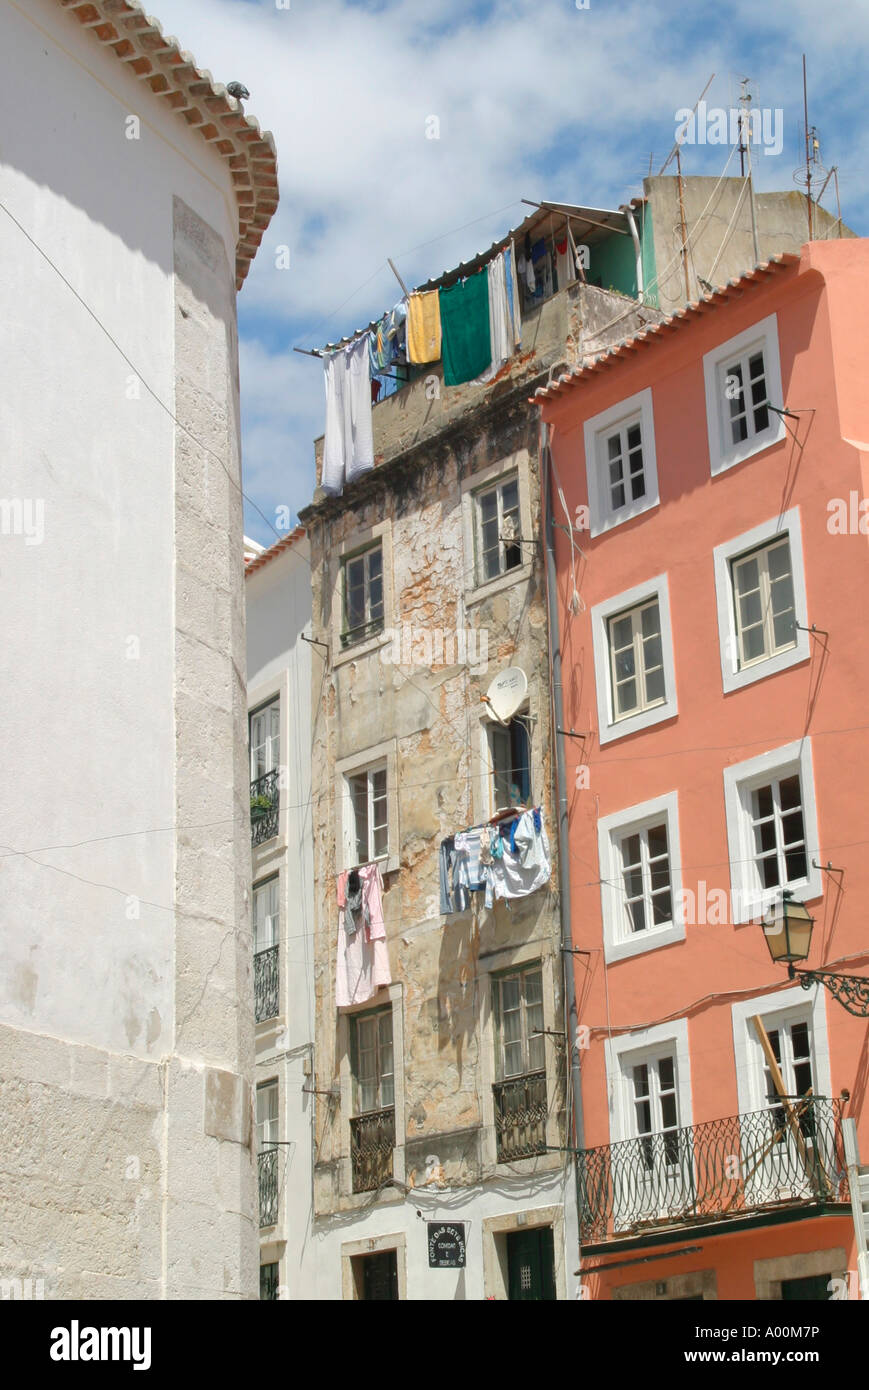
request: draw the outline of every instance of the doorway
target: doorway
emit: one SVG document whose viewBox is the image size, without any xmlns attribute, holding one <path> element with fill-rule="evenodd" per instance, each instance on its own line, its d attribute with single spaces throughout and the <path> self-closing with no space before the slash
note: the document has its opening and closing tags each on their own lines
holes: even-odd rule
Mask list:
<svg viewBox="0 0 869 1390">
<path fill-rule="evenodd" d="M 510 1301 L 534 1301 L 555 1300 L 554 1245 L 552 1226 L 544 1226 L 527 1230 L 513 1231 L 507 1234 L 508 1296 Z"/>
</svg>

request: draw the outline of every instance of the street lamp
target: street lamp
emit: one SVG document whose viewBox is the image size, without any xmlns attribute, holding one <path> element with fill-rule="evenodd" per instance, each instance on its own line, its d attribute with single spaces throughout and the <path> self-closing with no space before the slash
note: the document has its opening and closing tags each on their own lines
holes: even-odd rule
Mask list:
<svg viewBox="0 0 869 1390">
<path fill-rule="evenodd" d="M 790 890 L 785 889 L 763 916 L 764 932 L 772 960 L 775 964 L 787 963 L 789 979 L 798 979 L 802 989 L 809 989 L 812 984 L 820 982 L 848 1012 L 857 1017 L 869 1017 L 869 978 L 835 973 L 823 970 L 796 970 L 794 962 L 806 960 L 809 956 L 814 921 L 805 904 L 794 901 Z"/>
</svg>

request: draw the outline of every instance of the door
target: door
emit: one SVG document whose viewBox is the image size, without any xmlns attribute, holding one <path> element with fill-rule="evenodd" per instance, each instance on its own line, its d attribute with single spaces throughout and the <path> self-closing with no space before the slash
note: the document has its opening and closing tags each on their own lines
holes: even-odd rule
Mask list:
<svg viewBox="0 0 869 1390">
<path fill-rule="evenodd" d="M 824 1101 L 815 1108 L 811 1098 L 817 1095 L 811 1023 L 807 1011 L 797 1010 L 762 1021 L 781 1080 L 791 1116 L 778 1094 L 771 1066 L 759 1043 L 757 1053 L 760 1070 L 760 1087 L 768 1120 L 753 1133 L 754 1158 L 748 1160 L 747 1171 L 755 1170 L 746 1187 L 753 1202 L 771 1202 L 824 1194 L 835 1172 L 835 1156 L 831 1145 L 832 1126 L 825 1124 Z M 743 1141 L 746 1145 L 746 1125 L 743 1120 Z"/>
<path fill-rule="evenodd" d="M 632 1136 L 628 1142 L 613 1146 L 612 1171 L 615 1222 L 618 1229 L 633 1227 L 637 1222 L 671 1219 L 693 1208 L 695 1195 L 692 1156 L 688 1132 L 680 1128 L 676 1056 L 670 1049 L 625 1059 L 623 1075 L 627 1096 L 627 1122 Z"/>
<path fill-rule="evenodd" d="M 397 1251 L 392 1249 L 365 1256 L 356 1257 L 358 1298 L 365 1301 L 398 1301 Z"/>
<path fill-rule="evenodd" d="M 832 1273 L 825 1273 L 817 1275 L 781 1280 L 781 1300 L 786 1301 L 830 1301 L 833 1278 Z"/>
<path fill-rule="evenodd" d="M 507 1235 L 508 1297 L 511 1301 L 534 1301 L 555 1300 L 554 1251 L 553 1231 L 551 1226 L 511 1232 Z"/>
</svg>

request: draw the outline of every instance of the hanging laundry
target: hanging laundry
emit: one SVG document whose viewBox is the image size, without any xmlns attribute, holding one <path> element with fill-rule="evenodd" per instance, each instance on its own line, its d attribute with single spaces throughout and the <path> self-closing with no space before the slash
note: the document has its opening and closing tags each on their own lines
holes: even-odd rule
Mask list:
<svg viewBox="0 0 869 1390">
<path fill-rule="evenodd" d="M 336 1006 L 340 1008 L 367 1002 L 381 986 L 392 983 L 382 905 L 382 878 L 378 864 L 371 864 L 340 876 L 338 883 L 339 926 L 336 971 Z"/>
<path fill-rule="evenodd" d="M 444 385 L 449 386 L 465 383 L 479 376 L 491 364 L 492 356 L 489 322 L 488 265 L 479 272 L 439 292 L 444 372 Z"/>
<path fill-rule="evenodd" d="M 508 301 L 510 308 L 514 347 L 518 347 L 521 342 L 521 322 L 515 249 L 512 243 L 505 255 L 505 269 Z"/>
<path fill-rule="evenodd" d="M 368 333 L 370 365 L 372 374 L 376 374 L 386 369 L 388 365 L 388 346 L 385 334 L 385 315 Z"/>
<path fill-rule="evenodd" d="M 489 320 L 492 357 L 490 365 L 476 380 L 484 385 L 493 379 L 512 355 L 514 350 L 513 325 L 507 290 L 506 265 L 506 253 L 502 252 L 489 263 Z"/>
<path fill-rule="evenodd" d="M 536 264 L 540 260 L 546 255 L 546 240 L 542 238 L 533 244 L 531 251 L 531 256 L 532 262 Z"/>
<path fill-rule="evenodd" d="M 406 334 L 407 302 L 403 299 L 397 302 L 383 319 L 385 336 L 388 350 L 388 365 L 407 365 Z"/>
<path fill-rule="evenodd" d="M 439 853 L 439 871 L 440 911 L 442 915 L 450 914 L 454 911 L 451 894 L 451 867 L 454 848 L 454 840 L 451 836 L 444 839 L 441 843 Z"/>
<path fill-rule="evenodd" d="M 524 812 L 510 828 L 515 851 L 511 850 L 509 841 L 501 840 L 502 855 L 491 864 L 482 866 L 481 870 L 485 879 L 485 906 L 491 910 L 496 899 L 513 899 L 526 896 L 544 887 L 551 877 L 550 847 L 539 811 Z"/>
<path fill-rule="evenodd" d="M 440 360 L 442 351 L 441 336 L 440 302 L 437 291 L 411 293 L 407 306 L 407 342 L 408 360 L 412 363 L 423 364 Z"/>
<path fill-rule="evenodd" d="M 570 247 L 570 239 L 567 227 L 565 226 L 563 238 L 555 240 L 555 251 L 556 271 L 558 288 L 562 289 L 568 284 L 576 280 L 576 269 Z"/>
<path fill-rule="evenodd" d="M 324 489 L 333 495 L 341 494 L 345 485 L 374 466 L 370 364 L 367 334 L 325 357 L 326 418 L 321 482 Z"/>
<path fill-rule="evenodd" d="M 480 855 L 481 829 L 472 829 L 457 834 L 454 841 L 457 861 L 462 882 L 473 892 L 485 887 L 480 868 Z"/>
</svg>

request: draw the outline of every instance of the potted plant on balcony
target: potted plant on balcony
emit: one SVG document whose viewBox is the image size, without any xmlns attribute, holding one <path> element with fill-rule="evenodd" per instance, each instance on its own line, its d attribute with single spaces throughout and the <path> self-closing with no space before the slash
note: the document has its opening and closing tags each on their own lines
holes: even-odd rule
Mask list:
<svg viewBox="0 0 869 1390">
<path fill-rule="evenodd" d="M 271 797 L 265 794 L 256 794 L 251 796 L 250 804 L 251 810 L 251 821 L 259 821 L 273 809 L 273 801 Z"/>
</svg>

